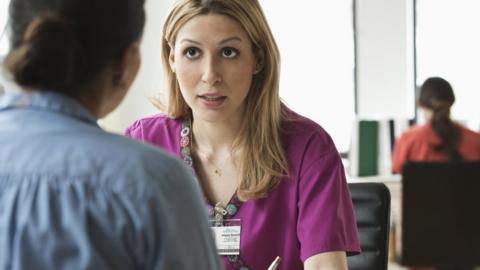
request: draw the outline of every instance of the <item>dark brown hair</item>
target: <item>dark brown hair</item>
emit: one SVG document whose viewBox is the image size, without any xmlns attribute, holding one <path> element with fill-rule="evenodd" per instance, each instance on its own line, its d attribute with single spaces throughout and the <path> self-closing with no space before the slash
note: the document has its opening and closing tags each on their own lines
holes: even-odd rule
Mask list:
<svg viewBox="0 0 480 270">
<path fill-rule="evenodd" d="M 439 77 L 431 77 L 424 82 L 420 89 L 419 104 L 428 109 L 432 110 L 433 114 L 431 120 L 431 124 L 434 130 L 442 141 L 437 145 L 433 146 L 435 150 L 447 154 L 450 160 L 460 160 L 463 158 L 458 151 L 458 146 L 461 134 L 460 129 L 450 118 L 450 109 L 455 101 L 453 90 L 449 82 Z"/>
<path fill-rule="evenodd" d="M 126 48 L 141 37 L 145 20 L 144 1 L 140 0 L 12 0 L 9 7 L 11 34 L 11 49 L 6 58 L 4 64 L 16 83 L 26 88 L 30 88 L 40 91 L 54 91 L 69 94 L 76 94 L 82 86 L 91 82 L 107 65 L 116 61 Z"/>
</svg>

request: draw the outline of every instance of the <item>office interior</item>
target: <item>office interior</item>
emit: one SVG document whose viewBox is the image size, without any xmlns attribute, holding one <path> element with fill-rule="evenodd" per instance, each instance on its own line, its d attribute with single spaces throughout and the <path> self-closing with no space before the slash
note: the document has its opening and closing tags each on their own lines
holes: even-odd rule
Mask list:
<svg viewBox="0 0 480 270">
<path fill-rule="evenodd" d="M 399 212 L 401 176 L 388 173 L 389 159 L 385 160 L 384 168 L 375 175 L 358 176 L 351 172 L 350 167 L 355 155 L 349 155 L 354 135 L 352 129 L 358 120 L 386 120 L 423 122 L 422 115 L 418 113 L 415 101 L 417 87 L 428 77 L 441 76 L 452 84 L 457 98 L 452 110 L 452 118 L 474 130 L 480 132 L 480 96 L 475 79 L 480 75 L 480 16 L 480 0 L 352 0 L 320 1 L 302 0 L 290 1 L 260 0 L 280 49 L 282 59 L 280 92 L 285 104 L 294 110 L 316 121 L 330 133 L 344 160 L 348 182 L 383 182 L 390 188 L 392 199 L 392 219 Z M 148 0 L 146 4 L 147 20 L 142 43 L 142 66 L 135 82 L 122 104 L 112 113 L 100 121 L 100 125 L 110 131 L 119 133 L 136 119 L 160 112 L 150 101 L 151 98 L 166 98 L 160 53 L 161 26 L 172 0 Z M 7 23 L 7 0 L 2 0 L 0 22 L 1 31 Z M 0 43 L 0 58 L 8 51 L 7 31 L 2 31 Z M 8 76 L 3 74 L 0 89 L 14 87 L 9 83 Z M 395 262 L 395 253 L 389 269 L 405 269 Z"/>
</svg>

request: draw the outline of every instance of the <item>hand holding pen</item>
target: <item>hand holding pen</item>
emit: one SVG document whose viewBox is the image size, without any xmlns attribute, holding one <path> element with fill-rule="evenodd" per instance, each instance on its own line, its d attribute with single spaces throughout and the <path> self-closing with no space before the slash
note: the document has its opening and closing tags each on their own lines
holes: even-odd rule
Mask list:
<svg viewBox="0 0 480 270">
<path fill-rule="evenodd" d="M 268 268 L 267 270 L 274 270 L 278 268 L 276 267 L 278 267 L 281 260 L 281 259 L 278 255 Z"/>
</svg>

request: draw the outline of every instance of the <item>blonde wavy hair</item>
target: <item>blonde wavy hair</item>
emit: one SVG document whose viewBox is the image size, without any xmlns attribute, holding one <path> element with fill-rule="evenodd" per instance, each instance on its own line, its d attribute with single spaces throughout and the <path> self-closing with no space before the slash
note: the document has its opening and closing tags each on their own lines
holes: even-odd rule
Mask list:
<svg viewBox="0 0 480 270">
<path fill-rule="evenodd" d="M 288 168 L 280 134 L 280 121 L 282 117 L 281 104 L 279 93 L 280 56 L 279 51 L 263 12 L 257 0 L 177 0 L 172 7 L 167 17 L 163 28 L 162 39 L 162 55 L 163 65 L 167 80 L 168 94 L 167 115 L 174 119 L 187 116 L 190 110 L 180 91 L 179 83 L 169 65 L 169 56 L 181 27 L 192 18 L 199 15 L 215 14 L 224 15 L 234 19 L 241 25 L 251 39 L 253 52 L 257 60 L 260 70 L 253 78 L 251 88 L 246 98 L 245 115 L 239 135 L 233 147 L 237 147 L 242 143 L 241 169 L 242 174 L 237 191 L 238 198 L 242 200 L 261 198 L 267 196 L 268 191 L 280 181 L 281 177 L 288 173 Z"/>
</svg>

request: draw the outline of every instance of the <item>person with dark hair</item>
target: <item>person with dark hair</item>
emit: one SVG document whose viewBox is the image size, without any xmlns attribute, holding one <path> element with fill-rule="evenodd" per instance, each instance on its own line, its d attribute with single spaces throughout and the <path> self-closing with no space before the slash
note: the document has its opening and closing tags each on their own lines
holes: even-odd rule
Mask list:
<svg viewBox="0 0 480 270">
<path fill-rule="evenodd" d="M 449 82 L 442 78 L 438 77 L 432 77 L 425 80 L 420 89 L 419 97 L 417 103 L 421 110 L 426 120 L 426 124 L 413 127 L 401 135 L 394 145 L 392 168 L 393 173 L 402 173 L 402 167 L 408 161 L 451 161 L 474 160 L 480 160 L 480 135 L 468 129 L 453 121 L 450 116 L 450 110 L 455 101 L 455 96 L 452 87 Z M 414 267 L 408 269 L 410 270 L 471 270 L 460 268 L 436 268 L 424 266 L 426 267 Z"/>
<path fill-rule="evenodd" d="M 140 65 L 139 45 L 145 21 L 144 1 L 140 0 L 12 0 L 10 4 L 11 48 L 5 59 L 4 65 L 12 80 L 22 90 L 16 91 L 9 89 L 0 99 L 0 269 L 189 269 L 218 270 L 220 266 L 211 232 L 201 204 L 200 190 L 192 175 L 182 163 L 158 149 L 103 131 L 97 124 L 97 119 L 105 116 L 117 107 L 127 92 L 135 77 Z"/>
<path fill-rule="evenodd" d="M 427 79 L 423 84 L 420 89 L 418 104 L 424 115 L 427 123 L 423 125 L 414 127 L 402 134 L 395 144 L 393 154 L 392 171 L 395 173 L 400 173 L 404 163 L 408 161 L 442 161 L 449 160 L 453 161 L 468 160 L 480 160 L 480 135 L 454 122 L 450 117 L 450 110 L 455 100 L 454 92 L 449 82 L 439 77 L 433 77 Z"/>
</svg>

